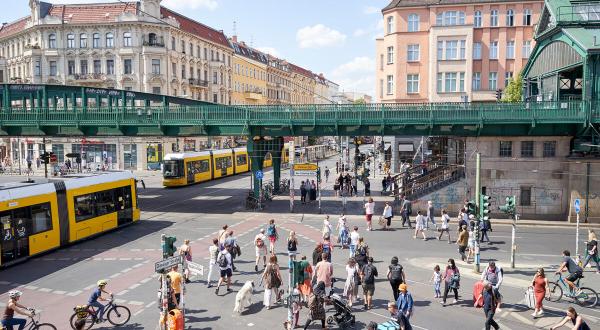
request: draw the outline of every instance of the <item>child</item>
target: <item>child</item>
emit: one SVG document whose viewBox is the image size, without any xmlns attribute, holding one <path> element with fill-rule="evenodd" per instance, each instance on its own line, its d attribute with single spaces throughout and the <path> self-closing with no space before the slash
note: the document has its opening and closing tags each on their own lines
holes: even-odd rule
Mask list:
<svg viewBox="0 0 600 330">
<path fill-rule="evenodd" d="M 299 327 L 298 326 L 300 310 L 302 309 L 302 306 L 300 302 L 295 300 L 292 304 L 292 308 L 294 325 L 293 328 Z M 298 295 L 301 293 L 297 290 L 299 289 L 294 289 L 294 295 Z"/>
<path fill-rule="evenodd" d="M 328 259 L 327 261 L 331 262 L 331 256 L 333 248 L 333 245 L 330 240 L 330 236 L 325 236 L 322 245 L 322 251 L 323 253 L 327 253 Z"/>
<path fill-rule="evenodd" d="M 434 266 L 434 271 L 431 280 L 433 282 L 434 286 L 435 296 L 434 298 L 441 298 L 440 283 L 441 285 L 441 274 L 439 265 Z"/>
</svg>

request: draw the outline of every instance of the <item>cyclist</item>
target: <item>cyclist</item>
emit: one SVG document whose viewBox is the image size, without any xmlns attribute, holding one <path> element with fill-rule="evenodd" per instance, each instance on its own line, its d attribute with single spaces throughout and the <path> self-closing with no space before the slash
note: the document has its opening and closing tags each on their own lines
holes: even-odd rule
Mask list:
<svg viewBox="0 0 600 330">
<path fill-rule="evenodd" d="M 19 325 L 18 330 L 23 330 L 26 324 L 26 319 L 14 318 L 14 313 L 16 312 L 19 314 L 31 317 L 33 316 L 33 312 L 28 311 L 27 307 L 23 306 L 17 302 L 22 294 L 22 292 L 15 290 L 13 290 L 8 292 L 9 300 L 3 314 L 1 324 L 9 330 L 12 330 L 14 325 Z"/>
<path fill-rule="evenodd" d="M 574 284 L 577 280 L 583 277 L 583 269 L 574 262 L 570 255 L 570 251 L 564 250 L 562 254 L 563 256 L 563 261 L 561 265 L 555 274 L 559 274 L 566 270 L 570 273 L 565 279 L 565 281 L 568 285 L 573 292 L 574 290 L 574 295 L 578 295 L 580 293 L 580 289 Z"/>
<path fill-rule="evenodd" d="M 582 317 L 577 313 L 573 307 L 569 307 L 567 310 L 567 314 L 562 321 L 556 324 L 550 328 L 552 330 L 557 329 L 569 322 L 571 322 L 573 326 L 570 328 L 573 330 L 591 330 L 591 329 Z"/>
<path fill-rule="evenodd" d="M 107 284 L 107 280 L 99 280 L 97 283 L 97 288 L 93 292 L 89 299 L 88 304 L 90 306 L 96 307 L 97 309 L 96 314 L 98 324 L 99 323 L 104 321 L 102 317 L 106 306 L 98 301 L 108 301 L 110 300 L 105 298 L 101 297 L 102 293 L 106 293 L 108 295 L 112 298 L 113 294 L 105 290 Z"/>
</svg>

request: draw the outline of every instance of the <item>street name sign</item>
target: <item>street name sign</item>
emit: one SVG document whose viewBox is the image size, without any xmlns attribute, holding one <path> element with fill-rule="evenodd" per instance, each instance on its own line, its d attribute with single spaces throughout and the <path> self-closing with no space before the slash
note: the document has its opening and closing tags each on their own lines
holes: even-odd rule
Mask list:
<svg viewBox="0 0 600 330">
<path fill-rule="evenodd" d="M 293 170 L 293 174 L 291 175 L 298 176 L 316 176 L 318 168 L 318 165 L 313 163 L 302 163 L 298 164 L 294 164 Z"/>
<path fill-rule="evenodd" d="M 182 264 L 183 262 L 183 256 L 179 255 L 180 256 L 174 256 L 160 261 L 155 263 L 155 272 L 159 272 L 165 269 L 170 268 L 176 265 Z"/>
<path fill-rule="evenodd" d="M 203 276 L 204 272 L 204 268 L 202 265 L 192 262 L 187 262 L 187 265 L 189 270 L 192 275 Z"/>
</svg>

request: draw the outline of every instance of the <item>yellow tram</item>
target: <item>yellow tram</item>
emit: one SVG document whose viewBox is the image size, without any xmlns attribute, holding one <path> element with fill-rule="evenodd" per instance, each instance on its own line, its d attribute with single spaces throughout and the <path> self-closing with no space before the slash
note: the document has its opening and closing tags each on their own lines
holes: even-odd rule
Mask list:
<svg viewBox="0 0 600 330">
<path fill-rule="evenodd" d="M 0 267 L 22 261 L 32 256 L 94 236 L 139 220 L 140 212 L 138 205 L 135 179 L 130 172 L 105 172 L 100 174 L 75 175 L 57 179 L 27 182 L 14 182 L 0 185 L 0 226 L 2 230 L 2 239 L 0 243 Z"/>
</svg>

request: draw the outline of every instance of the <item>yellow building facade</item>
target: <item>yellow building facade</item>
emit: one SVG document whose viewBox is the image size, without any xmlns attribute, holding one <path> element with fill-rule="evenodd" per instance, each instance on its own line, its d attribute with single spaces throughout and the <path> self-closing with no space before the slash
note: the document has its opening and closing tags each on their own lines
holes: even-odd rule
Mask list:
<svg viewBox="0 0 600 330">
<path fill-rule="evenodd" d="M 248 46 L 243 42 L 238 42 L 235 36 L 230 41 L 234 51 L 233 60 L 233 81 L 232 104 L 237 105 L 262 105 L 267 104 L 267 68 L 268 62 L 267 55 Z"/>
</svg>

